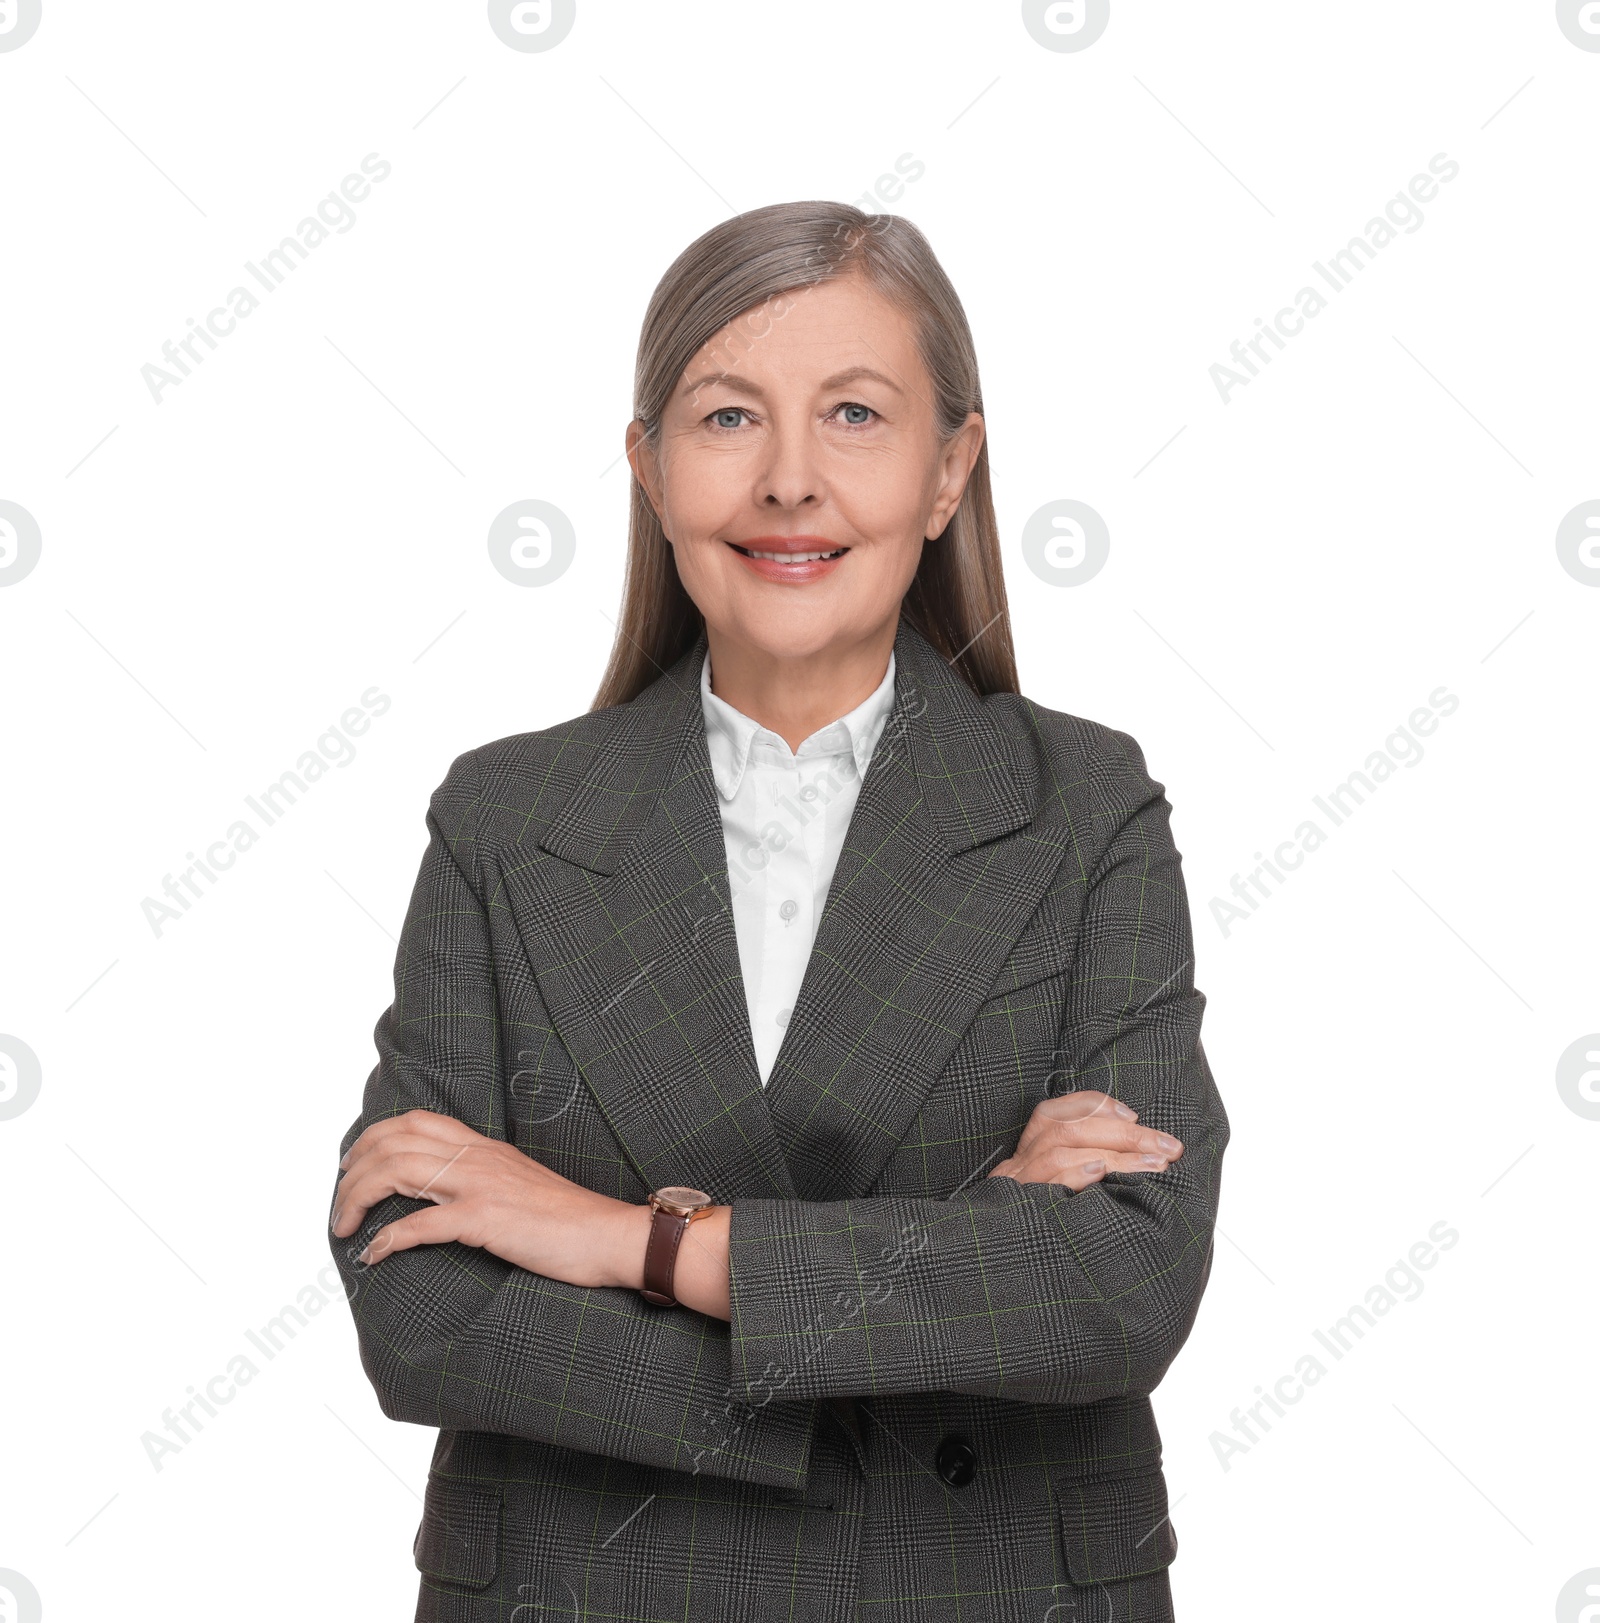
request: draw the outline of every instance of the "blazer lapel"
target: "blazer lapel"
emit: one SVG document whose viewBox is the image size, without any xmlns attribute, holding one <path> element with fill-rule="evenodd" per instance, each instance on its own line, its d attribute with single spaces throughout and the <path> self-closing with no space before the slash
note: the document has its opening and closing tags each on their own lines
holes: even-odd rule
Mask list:
<svg viewBox="0 0 1600 1623">
<path fill-rule="evenodd" d="M 505 873 L 507 893 L 552 1022 L 645 1186 L 689 1184 L 718 1198 L 792 1198 L 796 1193 L 768 1111 L 756 1064 L 733 923 L 723 834 L 701 710 L 698 676 L 707 641 L 703 631 L 695 646 L 617 716 L 615 733 L 584 781 L 549 825 L 540 843 L 547 857 Z"/>
<path fill-rule="evenodd" d="M 896 635 L 895 702 L 862 784 L 799 994 L 766 1090 L 757 1070 L 734 928 L 724 842 L 698 691 L 706 635 L 621 712 L 593 767 L 544 832 L 538 859 L 504 871 L 506 894 L 552 1022 L 640 1178 L 648 1187 L 687 1182 L 718 1198 L 846 1199 L 867 1194 L 949 1060 L 1075 837 L 1070 827 L 1032 827 L 1037 786 L 1031 760 L 938 653 L 903 617 Z"/>
<path fill-rule="evenodd" d="M 769 1082 L 766 1100 L 789 1168 L 802 1198 L 824 1200 L 863 1197 L 914 1121 L 1075 838 L 1067 826 L 1033 828 L 1036 769 L 975 694 L 924 637 L 903 618 L 896 636 L 895 703 L 861 787 L 801 989 Z"/>
</svg>

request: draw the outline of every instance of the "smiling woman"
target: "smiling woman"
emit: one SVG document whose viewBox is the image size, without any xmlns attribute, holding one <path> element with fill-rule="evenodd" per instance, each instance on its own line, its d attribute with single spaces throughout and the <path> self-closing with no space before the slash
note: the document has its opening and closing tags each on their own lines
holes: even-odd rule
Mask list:
<svg viewBox="0 0 1600 1623">
<path fill-rule="evenodd" d="M 761 682 L 769 716 L 795 705 L 792 726 L 840 715 L 839 698 L 869 691 L 881 677 L 899 607 L 980 692 L 1017 689 L 988 473 L 975 352 L 958 299 L 920 233 L 906 221 L 830 205 L 792 205 L 738 217 L 692 244 L 662 279 L 646 316 L 627 451 L 636 476 L 623 617 L 597 705 L 632 698 L 687 648 L 702 625 L 722 622 L 717 683 Z M 808 586 L 804 592 L 774 596 L 763 582 Z M 759 470 L 771 487 L 755 496 L 750 483 Z"/>
<path fill-rule="evenodd" d="M 1167 1567 L 1176 1554 L 1150 1394 L 1187 1337 L 1208 1277 L 1227 1120 L 1202 1048 L 1189 913 L 1165 795 L 1130 735 L 1031 703 L 1018 691 L 988 471 L 977 361 L 961 304 L 922 234 L 905 219 L 809 201 L 761 209 L 715 226 L 669 267 L 646 312 L 625 446 L 634 475 L 624 613 L 594 708 L 581 717 L 466 751 L 439 787 L 361 1114 L 345 1137 L 331 1225 L 368 1372 L 389 1417 L 440 1428 L 417 1545 L 420 1621 L 583 1614 L 617 1620 L 1171 1619 Z"/>
<path fill-rule="evenodd" d="M 795 746 L 881 679 L 898 609 L 917 572 L 924 544 L 942 534 L 959 502 L 983 442 L 983 418 L 970 410 L 953 434 L 941 435 L 924 385 L 913 318 L 860 273 L 836 273 L 806 289 L 732 370 L 721 365 L 715 342 L 705 347 L 648 429 L 637 420 L 628 437 L 629 460 L 672 549 L 676 575 L 715 637 L 713 682 L 755 701 L 755 713 Z"/>
</svg>

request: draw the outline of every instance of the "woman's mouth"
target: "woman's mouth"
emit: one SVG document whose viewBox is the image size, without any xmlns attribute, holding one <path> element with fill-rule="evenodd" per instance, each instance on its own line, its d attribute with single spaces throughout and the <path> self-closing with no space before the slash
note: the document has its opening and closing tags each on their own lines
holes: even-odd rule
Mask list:
<svg viewBox="0 0 1600 1623">
<path fill-rule="evenodd" d="M 768 551 L 742 547 L 731 543 L 734 549 L 747 557 L 770 560 L 778 563 L 797 564 L 808 563 L 842 556 L 848 549 L 843 547 L 828 551 L 791 552 Z"/>
<path fill-rule="evenodd" d="M 802 549 L 763 547 L 757 544 L 745 545 L 729 542 L 729 546 L 745 561 L 748 568 L 765 579 L 790 584 L 799 584 L 813 581 L 833 572 L 850 549 L 844 546 L 831 548 L 815 544 Z"/>
</svg>

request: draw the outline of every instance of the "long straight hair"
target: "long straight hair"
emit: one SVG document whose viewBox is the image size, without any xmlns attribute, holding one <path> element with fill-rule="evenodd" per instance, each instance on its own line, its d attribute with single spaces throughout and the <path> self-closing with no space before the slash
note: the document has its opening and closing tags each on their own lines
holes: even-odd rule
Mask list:
<svg viewBox="0 0 1600 1623">
<path fill-rule="evenodd" d="M 731 218 L 709 229 L 678 256 L 655 288 L 643 320 L 636 364 L 633 410 L 651 447 L 659 447 L 662 413 L 692 359 L 717 333 L 729 328 L 721 347 L 730 371 L 808 289 L 838 274 L 856 273 L 912 317 L 920 357 L 932 382 L 938 431 L 945 445 L 982 402 L 975 347 L 961 302 L 923 233 L 907 219 L 822 200 L 769 205 Z M 918 570 L 902 602 L 902 612 L 978 694 L 1019 691 L 985 438 L 958 507 L 939 537 L 924 543 Z M 631 488 L 628 561 L 617 633 L 592 709 L 628 702 L 693 646 L 705 621 L 680 581 L 671 545 L 636 475 Z"/>
</svg>

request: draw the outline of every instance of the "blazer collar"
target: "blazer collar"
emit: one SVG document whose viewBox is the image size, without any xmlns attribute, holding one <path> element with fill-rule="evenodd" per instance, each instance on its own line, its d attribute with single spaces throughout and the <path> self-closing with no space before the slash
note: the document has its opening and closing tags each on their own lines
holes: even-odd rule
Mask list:
<svg viewBox="0 0 1600 1623">
<path fill-rule="evenodd" d="M 893 702 L 874 747 L 898 747 L 908 753 L 921 795 L 947 852 L 954 855 L 1026 826 L 1033 816 L 1032 800 L 1015 763 L 1010 739 L 987 713 L 981 700 L 903 615 L 894 642 Z M 620 712 L 614 736 L 598 755 L 586 779 L 549 824 L 541 848 L 600 875 L 614 873 L 628 846 L 651 819 L 664 786 L 703 773 L 714 782 L 701 702 L 701 674 L 708 647 L 703 628 L 689 650 Z M 952 760 L 962 763 L 959 778 L 949 770 Z"/>
</svg>

